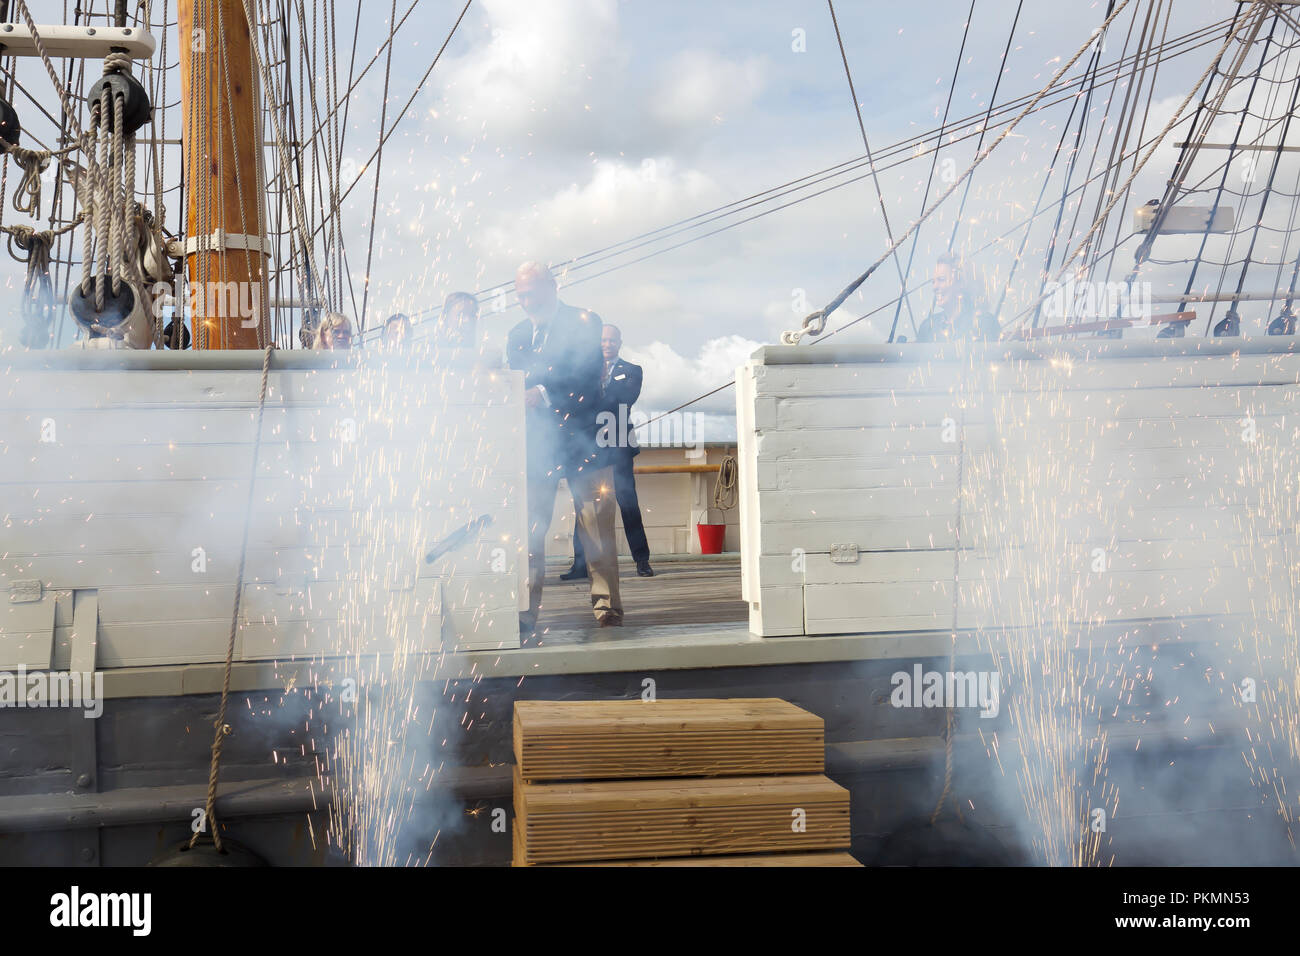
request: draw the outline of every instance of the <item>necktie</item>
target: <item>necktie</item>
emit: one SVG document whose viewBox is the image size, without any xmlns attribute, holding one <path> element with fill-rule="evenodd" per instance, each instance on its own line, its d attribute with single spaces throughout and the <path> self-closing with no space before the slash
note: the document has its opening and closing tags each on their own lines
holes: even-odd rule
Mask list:
<svg viewBox="0 0 1300 956">
<path fill-rule="evenodd" d="M 534 351 L 539 351 L 545 345 L 548 329 L 548 325 L 539 325 L 535 327 L 534 332 L 532 347 Z"/>
</svg>

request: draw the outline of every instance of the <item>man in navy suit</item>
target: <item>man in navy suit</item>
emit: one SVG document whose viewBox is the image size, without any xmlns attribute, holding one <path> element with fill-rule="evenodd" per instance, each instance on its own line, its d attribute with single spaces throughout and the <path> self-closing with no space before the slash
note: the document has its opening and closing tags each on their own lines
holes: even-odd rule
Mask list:
<svg viewBox="0 0 1300 956">
<path fill-rule="evenodd" d="M 603 360 L 601 409 L 612 426 L 600 440 L 612 446 L 615 492 L 630 550 L 640 576 L 655 576 L 649 562 L 649 550 L 636 491 L 633 460 L 639 452 L 634 431 L 626 425 L 630 420 L 632 406 L 641 394 L 643 368 L 617 357 L 622 344 L 621 331 L 615 325 L 603 324 L 601 343 Z M 584 579 L 588 574 L 585 551 L 575 522 L 574 543 L 574 562 L 569 571 L 561 575 L 562 580 Z M 575 492 L 575 514 L 580 506 Z"/>
<path fill-rule="evenodd" d="M 525 372 L 526 444 L 528 495 L 529 610 L 520 614 L 520 631 L 528 637 L 536 630 L 544 579 L 546 538 L 560 478 L 566 479 L 578 502 L 578 525 L 591 570 L 591 602 L 599 626 L 617 626 L 623 623 L 614 534 L 613 454 L 596 440 L 601 399 L 601 325 L 597 317 L 559 301 L 556 283 L 548 268 L 534 261 L 518 267 L 515 284 L 516 295 L 527 317 L 510 330 L 507 340 L 507 356 L 510 368 Z"/>
</svg>

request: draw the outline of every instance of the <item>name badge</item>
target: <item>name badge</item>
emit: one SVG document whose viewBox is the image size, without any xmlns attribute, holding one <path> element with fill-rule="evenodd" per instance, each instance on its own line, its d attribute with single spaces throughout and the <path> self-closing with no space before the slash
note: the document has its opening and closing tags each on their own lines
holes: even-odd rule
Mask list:
<svg viewBox="0 0 1300 956">
<path fill-rule="evenodd" d="M 626 379 L 626 374 L 619 374 L 614 377 L 614 381 L 620 381 Z"/>
</svg>

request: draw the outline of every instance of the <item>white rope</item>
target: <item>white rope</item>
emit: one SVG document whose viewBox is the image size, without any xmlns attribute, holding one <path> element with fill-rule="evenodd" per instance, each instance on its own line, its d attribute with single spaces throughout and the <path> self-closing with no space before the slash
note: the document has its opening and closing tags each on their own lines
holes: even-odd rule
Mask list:
<svg viewBox="0 0 1300 956">
<path fill-rule="evenodd" d="M 1173 127 L 1183 119 L 1182 115 L 1196 92 L 1207 79 L 1238 34 L 1254 21 L 1248 16 L 1242 20 L 1239 26 L 1232 30 L 1215 56 L 1161 131 L 1155 138 L 1147 152 L 1133 168 L 1127 180 L 1115 191 L 1111 200 L 1097 218 L 1074 251 L 1065 259 L 1056 276 L 1055 283 L 1059 284 L 1070 266 L 1081 253 L 1114 208 L 1127 193 L 1128 189 Z M 1047 298 L 1053 285 L 1049 283 L 1027 310 L 1014 322 L 1007 324 L 1009 329 L 1023 323 L 1025 316 Z M 1261 9 L 1261 18 L 1267 14 L 1263 0 L 1254 0 Z"/>
<path fill-rule="evenodd" d="M 106 176 L 102 175 L 96 178 L 94 193 L 94 208 L 96 239 L 96 273 L 95 278 L 96 312 L 102 312 L 105 302 L 105 283 L 109 267 L 110 197 L 108 193 Z M 92 123 L 99 128 L 99 156 L 101 173 L 106 172 L 110 165 L 111 136 L 103 126 L 110 104 L 109 90 L 105 88 L 102 92 L 97 114 L 92 111 Z"/>
<path fill-rule="evenodd" d="M 239 229 L 244 236 L 255 235 L 262 239 L 262 199 L 260 183 L 254 183 L 256 231 L 250 230 L 243 200 L 245 194 L 241 165 L 236 154 L 234 165 L 236 192 L 240 198 L 238 203 Z M 259 293 L 255 307 L 260 310 L 265 303 L 265 279 L 266 263 L 260 251 L 255 254 L 246 245 L 243 252 L 246 280 L 251 284 L 256 277 L 258 281 Z M 259 348 L 266 348 L 269 333 L 268 316 L 260 313 L 257 317 L 256 339 Z M 221 59 L 223 84 L 227 100 L 233 100 L 233 95 L 228 58 L 222 54 Z M 238 147 L 236 122 L 233 110 L 225 110 L 229 127 L 232 151 Z M 217 23 L 219 32 L 224 36 L 226 28 L 223 10 L 217 7 Z M 251 172 L 255 177 L 259 164 L 255 163 Z M 253 270 L 257 262 L 257 273 Z M 225 225 L 223 209 L 223 230 Z M 251 318 L 242 315 L 241 319 Z M 250 43 L 252 31 L 250 25 Z"/>
<path fill-rule="evenodd" d="M 101 89 L 98 101 L 91 105 L 90 129 L 83 140 L 94 174 L 83 179 L 84 190 L 78 191 L 87 225 L 83 240 L 81 292 L 88 297 L 93 285 L 96 312 L 104 311 L 109 288 L 115 297 L 121 294 L 123 281 L 131 287 L 139 307 L 142 301 L 144 273 L 136 223 L 145 210 L 135 200 L 136 178 L 136 137 L 126 131 L 125 97 L 106 83 Z M 104 58 L 104 73 L 130 76 L 131 58 L 129 54 L 114 51 Z M 129 324 L 124 323 L 106 332 L 118 338 L 127 333 Z"/>
<path fill-rule="evenodd" d="M 113 128 L 111 132 L 112 156 L 107 179 L 109 185 L 111 218 L 109 243 L 110 251 L 110 276 L 114 295 L 120 294 L 123 273 L 125 201 L 119 172 L 124 164 L 123 107 L 123 96 L 112 96 L 113 110 Z"/>
<path fill-rule="evenodd" d="M 92 269 L 94 253 L 94 230 L 92 223 L 94 216 L 95 185 L 93 179 L 87 178 L 80 181 L 82 189 L 76 191 L 83 207 L 82 212 L 86 219 L 86 227 L 83 232 L 83 245 L 81 291 L 83 298 L 90 296 L 92 281 Z M 87 161 L 92 163 L 96 146 L 97 127 L 92 127 L 88 141 L 87 155 L 91 158 Z"/>
<path fill-rule="evenodd" d="M 39 219 L 42 194 L 41 175 L 49 165 L 52 153 L 42 150 L 32 150 L 7 143 L 0 144 L 4 152 L 12 156 L 23 173 L 12 200 L 13 207 L 16 211 Z"/>
<path fill-rule="evenodd" d="M 285 188 L 290 197 L 292 210 L 297 221 L 300 248 L 308 264 L 313 283 L 320 283 L 320 275 L 315 258 L 311 235 L 307 225 L 307 218 L 298 187 L 290 186 L 286 178 Z M 259 46 L 258 33 L 250 27 L 255 21 L 247 0 L 241 0 L 250 28 L 250 47 L 254 60 L 262 79 L 262 89 L 267 90 L 275 88 L 266 63 Z M 287 170 L 292 168 L 287 146 L 287 139 L 281 126 L 279 112 L 273 108 L 269 112 L 271 116 L 276 147 L 280 157 L 282 169 Z M 306 297 L 306 287 L 304 286 L 304 297 Z"/>
<path fill-rule="evenodd" d="M 783 332 L 780 338 L 783 344 L 796 345 L 804 335 L 818 336 L 824 331 L 827 317 L 913 234 L 938 207 L 970 177 L 976 168 L 1006 139 L 1019 123 L 1051 90 L 1062 76 L 1088 51 L 1095 45 L 1097 36 L 1102 35 L 1132 0 L 1121 0 L 1113 12 L 1068 61 L 1063 64 L 1045 85 L 988 147 L 978 154 L 972 163 L 949 187 L 862 275 L 847 287 L 825 308 L 806 317 L 800 329 Z"/>
<path fill-rule="evenodd" d="M 75 133 L 79 139 L 81 132 L 76 113 L 72 107 L 68 93 L 61 82 L 46 50 L 38 29 L 24 0 L 16 0 L 17 5 L 29 29 L 35 47 L 47 71 L 59 97 L 65 114 Z"/>
</svg>

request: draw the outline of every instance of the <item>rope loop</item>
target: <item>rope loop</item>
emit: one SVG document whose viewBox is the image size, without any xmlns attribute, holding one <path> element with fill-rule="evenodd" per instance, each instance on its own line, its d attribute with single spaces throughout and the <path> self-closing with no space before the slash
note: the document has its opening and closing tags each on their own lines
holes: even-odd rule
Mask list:
<svg viewBox="0 0 1300 956">
<path fill-rule="evenodd" d="M 737 460 L 735 456 L 727 455 L 721 463 L 713 491 L 713 507 L 720 511 L 725 511 L 735 507 L 737 502 Z"/>
<path fill-rule="evenodd" d="M 118 51 L 112 51 L 105 56 L 103 66 L 105 73 L 120 73 L 130 75 L 133 58 L 129 53 Z"/>
<path fill-rule="evenodd" d="M 40 219 L 42 187 L 41 176 L 49 166 L 53 154 L 43 150 L 33 150 L 0 141 L 0 148 L 13 157 L 23 174 L 13 197 L 12 204 L 15 211 Z"/>
</svg>

